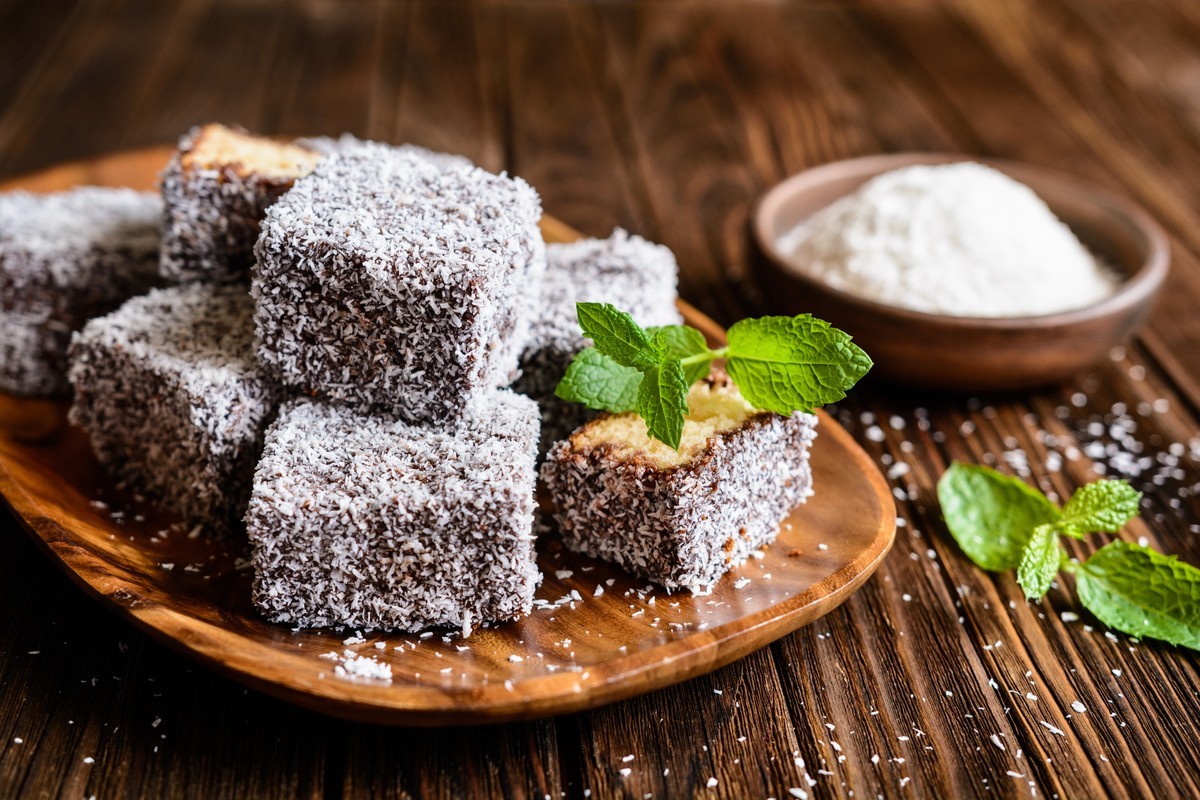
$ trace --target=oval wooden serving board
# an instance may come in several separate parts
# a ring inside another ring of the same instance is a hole
[[[111,484],[93,458],[83,433],[66,424],[66,402],[20,399],[0,394],[0,492],[34,537],[80,586],[113,606],[154,637],[246,685],[309,708],[353,720],[410,725],[467,724],[542,716],[586,709],[657,689],[714,670],[824,615],[841,603],[870,576],[893,542],[895,508],[886,483],[868,457],[832,418],[822,414],[813,455],[816,495],[792,514],[775,543],[726,576],[708,596],[670,595],[605,564],[562,550],[547,540],[539,550],[544,579],[534,613],[518,622],[478,630],[469,638],[441,631],[423,635],[366,635],[363,641],[343,643],[354,631],[295,630],[263,621],[251,606],[245,543],[192,536],[172,518]],[[156,148],[51,169],[1,186],[47,192],[87,183],[151,188],[170,150]],[[392,683],[354,682],[338,675],[330,655],[349,650],[392,665]],[[719,342],[723,331],[692,307],[680,303],[688,322]],[[579,234],[549,217],[543,227],[548,241],[569,241]]]

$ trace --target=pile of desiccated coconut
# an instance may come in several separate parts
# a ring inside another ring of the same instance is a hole
[[[838,289],[881,303],[941,315],[976,317],[1019,317],[1049,314],[1090,305],[1114,293],[1118,277],[1090,253],[1032,190],[994,169],[979,164],[968,163],[900,168],[873,178],[855,192],[826,207],[779,238],[777,245],[793,269]]]

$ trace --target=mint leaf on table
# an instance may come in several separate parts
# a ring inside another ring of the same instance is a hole
[[[1063,554],[1058,544],[1058,534],[1053,525],[1043,524],[1035,528],[1025,548],[1018,567],[1017,580],[1028,600],[1038,600],[1047,593],[1060,568]]]
[[[787,415],[795,411],[811,412],[815,407],[840,400],[845,397],[846,391],[865,375],[872,365],[871,359],[858,346],[853,344],[849,335],[810,315],[804,314],[794,317],[766,317],[740,321],[729,328],[726,369],[746,400],[755,407]]]
[[[642,374],[637,368],[624,366],[590,346],[577,354],[556,388],[555,395],[563,400],[580,403],[592,409],[620,413],[635,411],[638,388],[642,380]]]
[[[624,367],[634,367],[640,353],[650,344],[651,340],[647,332],[633,320],[632,316],[606,303],[580,302],[576,304],[578,320],[583,334],[592,340],[597,351],[611,358]]]
[[[1063,508],[1060,528],[1063,533],[1080,539],[1088,533],[1097,531],[1116,533],[1138,514],[1141,494],[1126,482],[1118,480],[1099,480],[1079,488]]]
[[[684,363],[685,379],[689,387],[709,373],[711,362],[716,356],[714,352],[708,348],[707,341],[701,331],[686,325],[654,326],[646,330],[653,336],[663,335],[667,353],[682,360],[697,357]]]
[[[1076,587],[1081,603],[1105,624],[1132,636],[1153,638],[1200,650],[1200,570],[1177,559],[1128,542],[1115,541],[1102,548],[1076,567]]]
[[[969,558],[985,570],[1000,571],[1015,569],[1020,565],[1025,548],[1038,526],[1057,523],[1061,515],[1059,509],[1043,495],[1023,482],[985,467],[964,464],[955,462],[938,481],[937,493],[949,531]]]
[[[1017,568],[1017,578],[1028,600],[1044,597],[1059,570],[1064,566],[1076,576],[1076,590],[1081,603],[1107,626],[1136,637],[1154,638],[1200,650],[1200,569],[1147,548],[1121,541],[1111,542],[1080,564],[1064,563],[1058,539],[1061,534],[1081,538],[1092,531],[1117,532],[1138,513],[1141,494],[1124,481],[1100,480],[1079,488],[1061,510],[1040,492],[1018,480],[984,467],[954,463],[938,482],[938,496],[948,528],[968,556],[982,568],[995,571]]]
[[[649,435],[677,450],[680,444],[682,431],[688,408],[687,403],[688,387],[681,362],[678,358],[670,357],[660,364],[645,370],[637,391],[636,411],[646,422]]]

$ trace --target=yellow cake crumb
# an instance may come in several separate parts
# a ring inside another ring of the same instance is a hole
[[[571,436],[572,449],[579,452],[600,447],[606,448],[608,457],[617,462],[641,462],[660,469],[686,465],[705,452],[711,437],[729,433],[739,428],[754,415],[762,413],[751,406],[732,383],[722,381],[710,383],[702,381],[692,386],[688,396],[689,412],[685,421],[678,451],[659,441],[649,438],[645,421],[635,414],[605,415],[589,422]]]
[[[190,152],[183,155],[183,168],[213,169],[223,167],[233,167],[242,175],[255,174],[272,179],[294,179],[308,175],[322,157],[320,154],[298,146],[238,131],[219,124],[210,124],[203,127]]]

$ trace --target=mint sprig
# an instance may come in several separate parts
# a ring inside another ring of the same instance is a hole
[[[690,386],[707,376],[715,359],[725,359],[728,374],[751,406],[787,415],[796,411],[810,412],[817,407],[838,400],[873,366],[871,360],[845,333],[810,315],[746,319],[730,327],[727,347],[710,349],[702,332],[685,324],[643,328],[627,313],[605,303],[577,302],[577,314],[581,330],[594,344],[577,354],[556,389],[558,398],[617,413],[636,411],[646,422],[649,435],[678,450],[688,409],[687,397]]]
[[[1029,600],[1042,598],[1061,569],[1074,574],[1080,603],[1104,623],[1131,636],[1153,638],[1200,650],[1200,569],[1148,548],[1121,541],[1113,541],[1079,564],[1065,559],[1058,540],[1062,535],[1080,539],[1093,532],[1116,533],[1138,513],[1141,494],[1124,481],[1100,480],[1079,488],[1061,510],[1034,487],[985,467],[954,463],[938,482],[938,496],[949,531],[970,559],[984,569],[1000,572],[1016,568],[1018,582]]]

